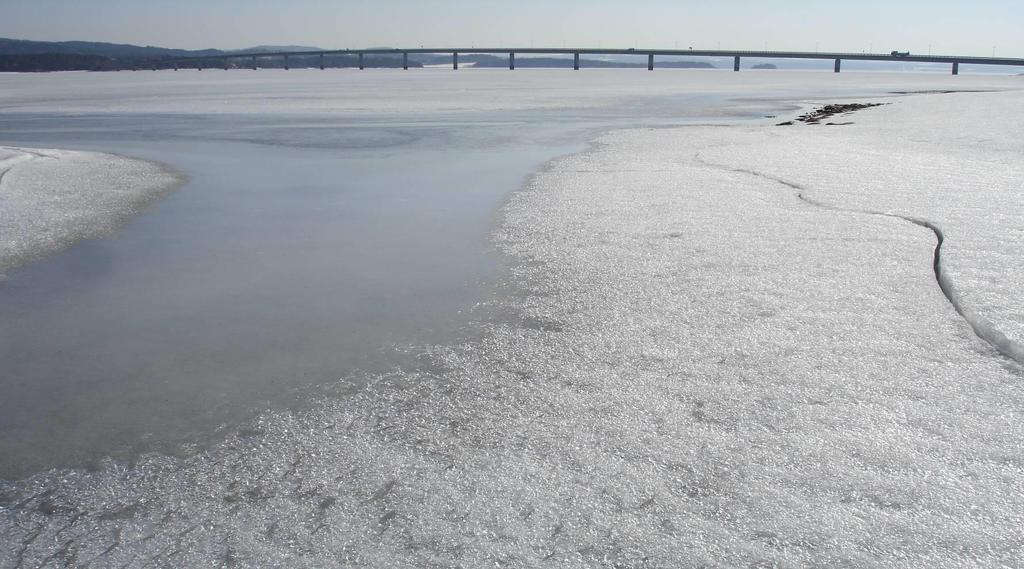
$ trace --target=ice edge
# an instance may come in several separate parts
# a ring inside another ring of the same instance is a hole
[[[185,175],[160,162],[100,152],[52,149],[35,149],[13,146],[0,146],[0,151],[8,151],[14,155],[0,160],[0,188],[17,192],[17,188],[11,188],[8,175],[22,167],[44,160],[60,164],[87,156],[103,160],[92,164],[92,170],[97,172],[111,169],[114,165],[131,165],[131,188],[110,187],[108,192],[90,192],[94,201],[90,207],[84,207],[82,203],[72,204],[80,210],[77,218],[67,215],[49,219],[33,214],[33,227],[19,227],[18,216],[24,217],[33,213],[36,203],[4,203],[5,213],[14,216],[0,220],[4,231],[22,230],[47,233],[46,239],[28,246],[7,250],[0,248],[0,281],[6,279],[12,271],[24,265],[67,249],[79,241],[103,237],[113,233],[153,202],[181,187],[188,180]],[[65,183],[58,184],[50,179],[50,184],[60,188],[60,193],[67,196],[87,194],[80,185]],[[74,227],[68,220],[84,225],[84,229]],[[33,234],[33,239],[39,240],[39,234]]]

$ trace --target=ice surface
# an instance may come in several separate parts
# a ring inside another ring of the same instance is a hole
[[[464,320],[463,313],[485,294],[498,265],[485,242],[495,209],[526,175],[550,157],[579,150],[597,131],[619,126],[683,124],[697,120],[760,117],[793,108],[792,98],[907,90],[1007,88],[1019,81],[1009,77],[794,73],[769,74],[636,70],[429,72],[208,72],[0,74],[0,144],[98,151],[161,161],[189,175],[189,186],[111,238],[87,242],[11,273],[0,288],[0,360],[5,363],[0,383],[0,477],[18,478],[52,467],[81,467],[107,456],[129,459],[144,451],[182,452],[181,443],[205,444],[268,408],[297,407],[296,390],[317,389],[356,369],[392,369],[397,358],[390,347],[424,342],[444,343]]]
[[[483,324],[480,341],[427,351],[437,372],[381,376],[348,399],[327,401],[310,413],[269,415],[223,444],[188,459],[148,456],[131,466],[112,464],[100,472],[57,471],[0,487],[0,565],[171,565],[449,567],[557,565],[566,567],[795,566],[983,567],[1024,565],[1024,430],[1020,368],[980,341],[935,285],[932,232],[898,219],[825,209],[797,198],[797,191],[846,209],[896,210],[933,219],[947,233],[949,268],[964,297],[997,299],[975,307],[993,321],[1012,311],[1012,298],[977,275],[1016,279],[1016,238],[1018,130],[988,117],[990,110],[1021,104],[1020,93],[916,96],[851,116],[848,127],[698,127],[618,131],[599,138],[588,152],[554,160],[507,204],[495,241],[516,261],[510,294],[496,307],[517,316],[512,322]]]
[[[0,74],[1,113],[86,114],[269,114],[286,113],[319,115],[345,113],[393,115],[448,112],[510,111],[528,109],[563,110],[614,106],[626,108],[647,107],[656,97],[740,94],[737,106],[762,109],[766,98],[804,98],[810,91],[821,97],[837,94],[960,89],[1002,89],[1021,83],[1019,78],[1006,76],[875,73],[838,73],[774,71],[769,73],[702,70],[585,69],[578,71],[559,69],[492,69],[340,70],[183,70],[176,72],[21,74]]]
[[[101,237],[113,231],[146,204],[178,185],[182,179],[161,165],[102,153],[57,150],[0,147],[0,277],[8,269],[32,259],[60,250],[80,239]]]
[[[832,122],[854,122],[844,126],[814,126],[771,129],[742,129],[728,141],[700,150],[703,159],[780,178],[804,188],[804,194],[823,204],[847,209],[885,212],[935,223],[945,236],[942,251],[942,268],[953,285],[955,299],[983,329],[1007,336],[1007,353],[1015,353],[1018,361],[1024,360],[1024,309],[1018,296],[1024,287],[1024,199],[1020,193],[1024,182],[1024,116],[1019,111],[1019,93],[938,94],[862,111],[848,117],[835,117]]]

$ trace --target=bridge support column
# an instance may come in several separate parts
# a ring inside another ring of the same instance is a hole
[[[176,62],[174,65],[174,71],[178,71],[179,66]]]
[[[359,52],[358,57],[358,66],[360,70],[364,70],[364,54]]]
[[[734,62],[733,68],[734,72],[738,72],[740,69],[740,60],[741,60],[740,56],[734,56]]]
[[[654,55],[655,54],[652,53],[648,54],[648,69],[649,71],[653,71],[654,67]]]
[[[578,53],[574,53],[574,70],[579,70],[580,68],[580,54]]]
[[[515,67],[515,56],[514,52],[510,52],[509,55],[509,69],[514,71]]]
[[[324,65],[324,54],[321,53],[319,56],[320,70],[324,70],[325,66]]]
[[[453,52],[452,58],[453,64],[453,70],[458,70],[458,54],[457,52]]]
[[[839,73],[841,69],[841,59],[836,58],[834,64],[834,71],[835,73]]]
[[[284,68],[285,70],[289,70],[289,59],[287,55],[285,55],[284,58]]]
[[[230,60],[226,59],[224,61],[224,67],[223,67],[225,71],[229,70],[229,61]]]
[[[252,68],[253,70],[257,70],[258,66],[257,65],[257,60],[256,56],[253,56],[252,59]]]
[[[954,62],[952,65],[952,75],[958,75],[959,73],[959,62]]]
[[[408,54],[407,52],[403,52],[403,69],[408,70]]]

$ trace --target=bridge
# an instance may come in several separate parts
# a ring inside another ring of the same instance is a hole
[[[508,55],[508,69],[515,69],[515,54],[573,56],[573,69],[580,70],[580,57],[584,55],[626,55],[647,56],[647,70],[655,70],[655,57],[732,57],[734,71],[739,71],[741,58],[829,60],[834,61],[834,72],[840,72],[843,60],[864,61],[913,62],[948,64],[953,75],[958,75],[960,64],[971,64],[1024,67],[1024,58],[1008,58],[944,55],[924,55],[895,52],[884,54],[827,52],[765,51],[650,49],[555,48],[421,48],[407,49],[391,48],[245,53],[158,59],[152,60],[154,71],[157,65],[173,65],[175,70],[181,67],[195,67],[201,70],[203,62],[220,61],[227,70],[231,61],[251,61],[252,68],[257,69],[257,60],[267,58],[283,58],[284,68],[289,69],[289,57],[319,57],[320,68],[324,69],[324,56],[358,56],[358,69],[365,69],[364,56],[369,55],[401,56],[403,69],[409,69],[409,54],[451,54],[452,68],[458,70],[460,54]]]

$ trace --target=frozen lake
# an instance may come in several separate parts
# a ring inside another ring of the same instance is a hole
[[[106,456],[129,458],[142,451],[178,452],[182,443],[203,443],[215,431],[236,426],[264,409],[300,406],[312,386],[336,385],[339,378],[415,364],[407,346],[444,343],[457,336],[468,310],[487,295],[502,264],[486,241],[496,209],[527,175],[551,157],[580,149],[595,132],[615,125],[674,124],[708,116],[752,117],[772,103],[732,103],[731,85],[682,88],[677,74],[654,77],[588,73],[580,77],[528,71],[513,77],[490,70],[459,74],[436,70],[415,74],[301,71],[84,74],[0,77],[0,144],[102,151],[162,162],[188,176],[188,183],[110,238],[82,242],[60,254],[11,272],[0,285],[0,361],[4,362],[0,383],[0,476],[18,476],[54,466],[88,466]]]
[[[870,94],[909,88],[905,79],[863,87],[859,81],[818,74],[707,73],[525,70],[511,75],[500,70],[424,70],[413,73],[300,70],[259,72],[206,70],[159,73],[8,75],[0,77],[0,144],[102,151],[161,162],[187,175],[190,182],[110,238],[84,242],[63,253],[13,272],[0,285],[0,357],[4,371],[0,382],[0,476],[17,476],[53,466],[87,466],[108,455],[129,458],[142,451],[178,452],[182,443],[203,443],[214,431],[235,426],[265,409],[300,406],[310,387],[336,384],[339,378],[415,364],[407,346],[448,342],[458,335],[467,310],[486,297],[502,265],[486,240],[496,210],[533,170],[555,156],[582,149],[588,139],[606,128],[757,118],[789,106],[791,100],[840,93]],[[945,85],[950,78],[925,76],[911,80],[911,88]]]
[[[94,149],[159,160],[187,174],[187,184],[110,238],[82,242],[63,253],[12,272],[0,286],[0,358],[3,362],[0,438],[5,475],[43,467],[81,465],[107,454],[126,456],[140,449],[174,450],[176,443],[199,439],[222,425],[234,425],[260,408],[290,405],[305,387],[334,382],[356,370],[381,371],[401,361],[401,346],[447,339],[498,271],[497,259],[488,253],[485,239],[493,212],[529,171],[552,154],[572,148],[567,139],[524,143],[474,124],[444,126],[366,119],[338,121],[280,117],[148,117],[7,118],[3,131],[21,144]],[[232,141],[230,136],[252,136],[256,142]]]
[[[950,566],[1012,561],[1020,493],[1019,370],[977,340],[941,294],[931,272],[932,235],[912,227],[842,214],[881,202],[905,215],[944,215],[928,205],[940,199],[906,183],[898,156],[874,173],[870,149],[912,147],[916,178],[931,170],[928,112],[882,114],[864,130],[819,126],[813,137],[768,126],[804,103],[901,99],[894,92],[1019,89],[1020,78],[849,73],[433,70],[374,72],[303,71],[0,75],[0,144],[103,151],[163,162],[189,176],[189,182],[108,239],[82,242],[62,253],[13,271],[1,282],[0,475],[17,478],[50,467],[89,466],[113,454],[97,471],[59,470],[0,486],[0,527],[29,559],[45,559],[56,543],[106,561],[301,566],[343,565],[618,564],[873,564],[895,553]],[[946,158],[975,172],[996,168],[1012,182],[1018,142],[992,121],[974,133],[968,121],[940,131],[957,143]],[[1016,321],[1000,289],[980,307],[997,323]],[[788,195],[790,180],[838,210],[824,213]],[[968,154],[971,144],[998,147],[1002,166]],[[952,268],[969,273],[990,267],[966,250]],[[932,113],[952,118],[956,104],[939,101]],[[1020,200],[1002,191],[1001,209],[1014,212]],[[891,183],[872,189],[856,182],[885,176]]]

